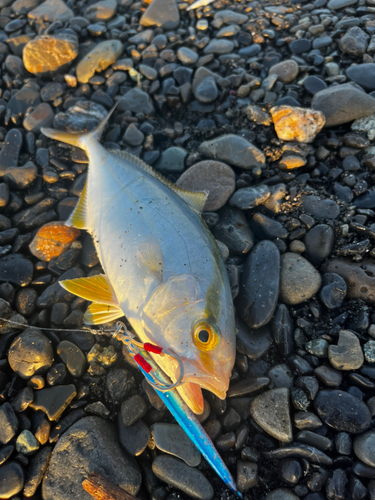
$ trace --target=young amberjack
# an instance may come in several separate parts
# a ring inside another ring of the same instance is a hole
[[[88,231],[92,236],[105,275],[62,281],[62,286],[72,293],[92,302],[83,318],[87,324],[96,325],[113,321],[125,315],[141,341],[172,349],[182,360],[184,369],[183,384],[178,387],[179,393],[189,407],[198,414],[203,412],[203,399],[201,388],[210,390],[221,399],[225,398],[235,358],[235,340],[234,309],[226,270],[216,243],[200,216],[208,194],[182,190],[165,179],[140,159],[120,150],[108,151],[98,142],[108,118],[93,131],[80,135],[49,129],[41,129],[47,137],[82,148],[87,154],[89,161],[87,181],[78,204],[67,224]],[[172,356],[155,356],[155,361],[174,382],[178,376],[178,365]]]

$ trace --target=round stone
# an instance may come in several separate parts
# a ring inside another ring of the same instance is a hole
[[[194,93],[197,100],[201,103],[206,104],[210,103],[216,99],[218,95],[218,91],[215,80],[211,77],[206,77],[208,78],[203,79],[201,83],[197,87]]]
[[[315,399],[314,404],[319,417],[328,425],[338,431],[348,432],[356,434],[367,430],[371,423],[371,415],[369,410],[365,404],[357,398],[344,391],[338,390],[321,390]]]
[[[35,374],[43,373],[51,367],[53,362],[53,350],[50,342],[37,328],[27,328],[23,333],[16,337],[11,346],[8,353],[8,362],[13,371],[23,379],[29,379]]]
[[[22,468],[17,462],[8,462],[1,466],[0,467],[0,499],[8,499],[12,497],[22,491],[24,484],[24,473]]]
[[[273,74],[277,75],[279,81],[285,84],[290,83],[297,77],[299,71],[299,67],[297,63],[293,60],[287,60],[278,63],[272,66],[269,70],[269,75]]]
[[[363,462],[372,467],[375,467],[375,430],[371,430],[359,436],[354,439],[354,452],[359,459]]]
[[[184,64],[192,64],[196,63],[199,57],[198,53],[192,50],[187,47],[182,47],[178,49],[177,54],[177,58]]]
[[[231,167],[222,162],[211,160],[199,162],[185,171],[175,184],[179,187],[191,191],[208,191],[209,194],[204,207],[204,211],[215,211],[219,209],[224,205],[235,190],[235,174]]]
[[[85,356],[79,348],[74,343],[64,340],[58,344],[57,349],[57,353],[65,364],[67,369],[72,376],[76,378],[80,377],[85,373],[86,367],[86,360]]]
[[[287,252],[281,256],[280,283],[280,300],[288,305],[294,305],[299,304],[311,298],[319,290],[321,283],[321,277],[318,271],[305,259],[301,256],[291,252]]]

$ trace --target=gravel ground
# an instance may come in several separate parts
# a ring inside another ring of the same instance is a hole
[[[0,499],[89,500],[80,483],[94,470],[142,500],[235,499],[174,422],[156,393],[149,387],[119,342],[80,331],[87,303],[62,289],[58,281],[102,272],[89,235],[63,225],[77,202],[85,184],[87,159],[83,151],[46,139],[39,130],[44,126],[75,132],[93,129],[119,100],[103,140],[106,148],[130,151],[182,188],[210,191],[203,216],[218,242],[229,274],[237,315],[237,357],[227,398],[224,402],[205,392],[205,410],[200,419],[248,500],[375,500],[375,290],[375,146],[375,0],[245,1],[217,0],[207,6],[172,0],[153,0],[152,4],[135,0],[72,1],[52,0],[0,0],[0,317],[16,322],[18,326],[0,320]]]

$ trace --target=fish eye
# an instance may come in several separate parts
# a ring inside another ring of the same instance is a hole
[[[205,321],[201,321],[195,325],[193,333],[193,340],[195,344],[200,350],[205,351],[209,351],[213,349],[217,344],[219,340],[219,335],[215,327],[211,325]]]

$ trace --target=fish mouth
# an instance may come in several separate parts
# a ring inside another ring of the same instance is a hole
[[[184,374],[182,382],[189,383],[200,386],[201,389],[205,389],[215,394],[218,398],[222,400],[226,398],[226,394],[229,386],[229,378],[223,373],[213,374],[207,371],[202,371],[202,367],[195,366],[195,363],[191,360],[184,360]]]

